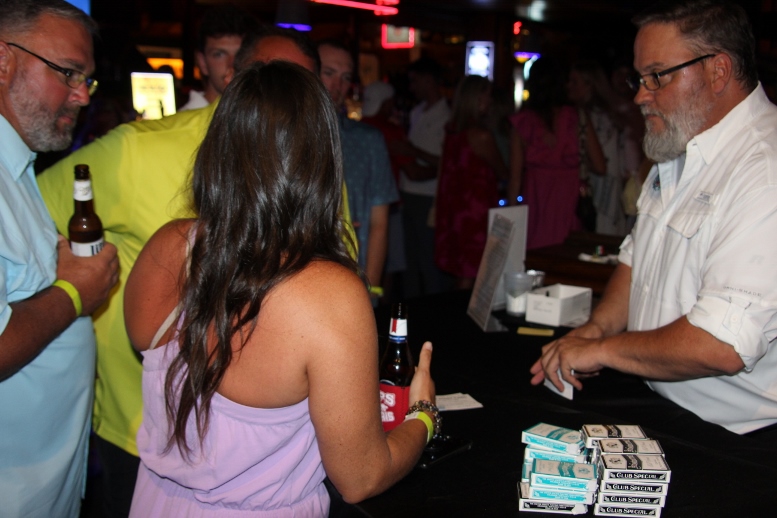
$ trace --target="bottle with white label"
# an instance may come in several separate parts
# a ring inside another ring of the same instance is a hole
[[[392,307],[392,313],[388,339],[385,351],[379,365],[381,415],[384,431],[389,431],[403,422],[409,407],[409,389],[415,370],[415,363],[408,344],[407,335],[407,305],[403,303],[395,303]]]
[[[89,169],[88,165],[80,164],[75,166],[74,199],[74,213],[69,222],[68,229],[71,249],[74,255],[84,257],[96,255],[104,247],[103,229],[102,222],[95,212],[93,204],[93,196]]]

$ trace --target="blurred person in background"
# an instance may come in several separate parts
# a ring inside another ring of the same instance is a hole
[[[395,143],[392,150],[414,159],[403,165],[400,176],[400,193],[402,204],[405,244],[406,270],[403,276],[404,297],[410,297],[441,292],[448,288],[449,280],[434,264],[434,216],[433,209],[437,186],[437,175],[446,128],[451,112],[442,88],[442,68],[434,59],[423,57],[408,65],[409,89],[419,103],[411,110],[409,120],[408,141]]]
[[[230,5],[210,7],[203,12],[198,33],[197,48],[195,52],[196,63],[202,77],[203,91],[190,90],[188,102],[178,110],[183,111],[204,107],[213,102],[224,90],[231,76],[234,72],[233,65],[234,59],[241,46],[243,38],[248,34],[258,29],[258,22],[248,14]]]
[[[588,178],[596,211],[595,233],[624,236],[626,232],[625,223],[625,216],[621,202],[624,182],[629,177],[629,171],[636,170],[638,164],[626,165],[626,147],[625,124],[611,103],[616,98],[602,66],[593,60],[582,60],[572,65],[567,84],[567,92],[570,100],[579,110],[583,110],[593,126],[606,161],[606,175],[589,174]]]
[[[406,141],[407,136],[405,131],[397,119],[394,100],[395,90],[391,84],[381,81],[375,81],[364,87],[362,112],[363,116],[361,122],[371,125],[380,130],[384,137],[390,158],[392,173],[398,186],[400,171],[403,166],[413,161],[412,157],[398,153],[394,145]],[[385,303],[390,303],[401,298],[401,276],[406,267],[403,223],[402,219],[401,202],[398,201],[389,205],[388,240],[388,248],[386,256],[386,264],[384,268],[383,287],[384,294],[381,301]]]
[[[331,500],[323,481],[327,476],[346,502],[356,502],[383,492],[413,469],[431,435],[436,408],[423,412],[423,418],[409,418],[387,435],[383,430],[380,415],[376,324],[367,293],[343,241],[345,230],[340,216],[343,176],[339,140],[341,127],[335,107],[317,76],[295,64],[278,62],[254,65],[236,76],[224,93],[196,159],[192,188],[195,218],[172,221],[157,232],[143,250],[127,283],[125,308],[127,327],[133,346],[143,352],[144,419],[138,435],[141,464],[130,516],[144,518],[240,515],[327,517]],[[432,344],[424,344],[410,390],[410,401],[435,401],[434,385],[429,372]]]
[[[502,157],[493,134],[488,128],[486,120],[491,102],[491,83],[487,78],[475,75],[470,75],[461,80],[454,98],[453,111],[444,143],[436,200],[435,241],[435,263],[442,270],[455,277],[455,289],[472,289],[485,246],[488,230],[488,210],[499,205],[499,180],[507,180],[508,168]]]
[[[581,183],[581,163],[586,160],[590,170],[597,174],[604,174],[606,162],[590,119],[581,123],[577,108],[567,105],[565,72],[558,63],[548,56],[540,59],[532,66],[527,85],[529,98],[512,118],[513,129],[510,148],[511,174],[508,189],[508,199],[515,199],[520,192],[528,206],[527,250],[563,243],[571,231],[583,228],[576,212]],[[581,150],[580,141],[586,142]]]
[[[340,130],[344,174],[350,212],[358,243],[358,262],[369,282],[370,295],[375,306],[383,295],[382,278],[387,254],[388,240],[389,205],[398,200],[396,184],[391,172],[391,165],[385,142],[380,131],[369,125],[349,119],[345,114],[345,100],[353,84],[354,62],[350,52],[340,41],[328,40],[318,44],[321,67],[320,77],[339,112]]]
[[[0,515],[13,518],[78,518],[86,480],[87,457],[94,386],[95,338],[90,315],[106,300],[119,275],[115,246],[108,244],[94,257],[76,257],[71,253],[67,240],[59,234],[38,189],[33,168],[36,153],[68,148],[80,109],[88,103],[95,86],[92,42],[97,26],[84,12],[61,0],[3,0],[0,4],[0,218],[3,224],[0,237]],[[70,200],[68,215],[72,214],[73,170],[71,166],[65,189]]]

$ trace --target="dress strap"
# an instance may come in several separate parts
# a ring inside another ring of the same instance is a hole
[[[155,334],[149,347],[149,350],[153,350],[158,344],[162,337],[177,319],[180,311],[181,304],[179,302],[173,309],[160,326]],[[187,266],[190,262],[191,258],[191,250],[196,233],[197,223],[195,222],[190,229],[187,238],[186,246]]]
[[[148,350],[153,350],[158,344],[162,337],[176,320],[178,315],[179,310],[179,306],[177,305],[166,318],[163,322],[153,338]]]

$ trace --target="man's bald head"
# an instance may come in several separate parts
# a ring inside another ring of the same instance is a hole
[[[256,62],[266,63],[276,60],[290,61],[306,68],[318,76],[320,65],[318,53],[305,34],[299,32],[292,29],[284,29],[276,27],[268,27],[257,33],[250,34],[245,37],[235,59],[234,66],[236,73]]]

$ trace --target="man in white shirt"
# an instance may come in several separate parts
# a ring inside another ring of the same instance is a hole
[[[737,5],[722,0],[697,0],[669,4],[646,12],[634,19],[639,29],[635,42],[636,98],[646,120],[645,154],[657,163],[648,176],[639,199],[637,224],[620,249],[619,263],[600,304],[585,325],[543,348],[542,356],[532,368],[534,385],[547,378],[560,387],[559,376],[580,390],[582,379],[606,367],[642,376],[655,391],[705,419],[742,435],[777,423],[777,268],[777,202],[777,108],[770,103],[757,79],[753,34],[745,12]]]
[[[201,108],[207,106],[222,94],[234,71],[233,66],[234,59],[246,34],[257,29],[258,23],[249,15],[232,6],[226,6],[212,7],[204,12],[199,30],[197,50],[195,52],[195,59],[203,80],[204,91],[190,90],[188,102],[178,110],[182,111]]]
[[[445,135],[445,131],[451,112],[441,88],[442,70],[436,61],[424,57],[412,63],[408,69],[409,86],[411,91],[420,102],[411,110],[408,137],[409,143],[394,148],[396,152],[412,157],[413,161],[402,166],[399,181],[404,229],[406,261],[406,270],[404,274],[404,297],[410,297],[443,291],[446,283],[445,275],[434,265],[434,230],[429,224],[437,188],[437,172]]]

